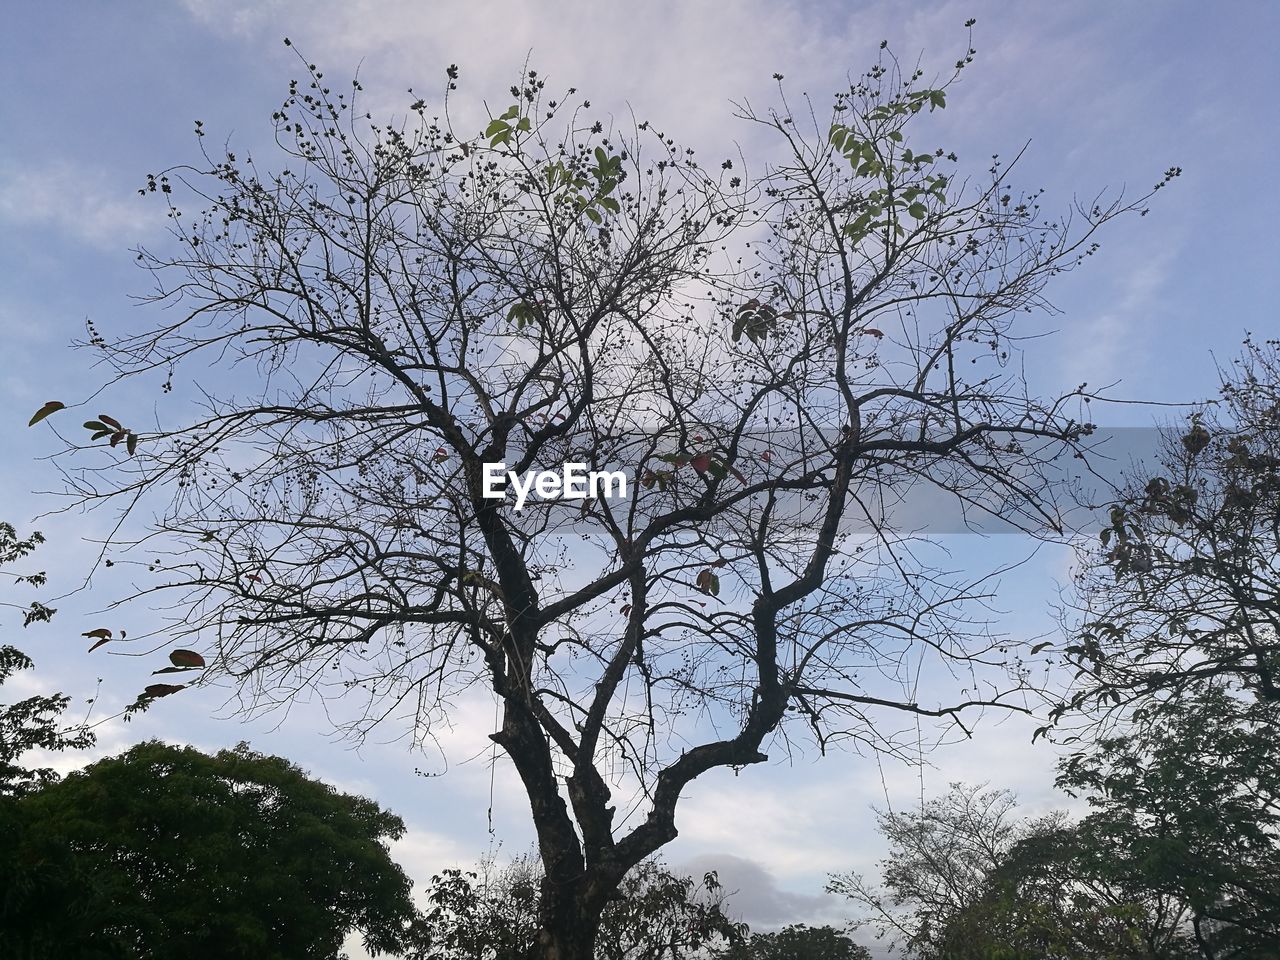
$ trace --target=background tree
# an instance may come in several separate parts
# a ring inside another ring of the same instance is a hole
[[[92,733],[83,725],[68,727],[62,725],[61,718],[70,702],[70,696],[59,693],[28,697],[10,704],[0,703],[0,798],[24,792],[52,782],[57,777],[51,768],[29,768],[19,763],[23,755],[34,749],[52,750],[83,749],[95,742]],[[25,539],[20,538],[12,525],[0,521],[0,567],[25,558],[45,540],[37,531]],[[32,668],[33,662],[26,654],[10,644],[0,644],[0,687],[15,673]],[[24,611],[24,626],[48,621],[55,611],[38,601],[17,605]],[[44,572],[14,573],[6,570],[2,573],[16,584],[40,587],[46,583]]]
[[[15,832],[6,846],[12,869],[0,875],[0,954],[17,958],[168,958],[210,956],[290,960],[337,957],[349,931],[360,930],[366,949],[376,954],[400,949],[414,916],[409,880],[390,858],[385,844],[403,835],[403,822],[370,800],[340,793],[279,758],[255,754],[244,745],[212,755],[152,741],[93,764],[12,803]]]
[[[673,873],[656,860],[646,860],[627,875],[603,913],[596,951],[597,960],[678,960],[704,957],[715,946],[742,941],[747,928],[727,915],[722,890],[714,872],[706,874],[701,881]],[[540,925],[538,911],[541,870],[536,860],[521,856],[499,870],[487,862],[481,874],[451,869],[433,877],[427,897],[428,903],[417,939],[421,957],[437,960],[495,960],[523,956],[536,947]]]
[[[992,584],[941,574],[893,515],[894,499],[915,483],[936,490],[959,511],[991,509],[1035,527],[1053,522],[1043,466],[1087,435],[1070,398],[1041,398],[1021,380],[1016,319],[1046,307],[1045,284],[1092,253],[1099,226],[1146,203],[1102,200],[1056,217],[1010,185],[1010,169],[996,160],[984,176],[966,180],[926,126],[956,77],[930,83],[885,53],[819,116],[815,106],[738,114],[775,137],[777,162],[701,161],[646,122],[625,133],[606,126],[572,90],[558,96],[530,69],[483,131],[432,116],[418,100],[404,122],[373,126],[353,89],[336,92],[313,66],[274,113],[280,164],[272,171],[230,149],[150,178],[144,188],[170,205],[175,246],[138,255],[155,274],[156,300],[176,309],[151,330],[89,339],[123,378],[160,372],[177,397],[200,375],[199,415],[174,402],[154,431],[104,414],[84,424],[99,447],[66,474],[80,494],[154,504],[165,541],[139,533],[153,572],[177,595],[173,631],[206,654],[209,678],[233,676],[264,709],[309,686],[349,703],[353,733],[397,717],[426,738],[461,690],[483,683],[502,704],[496,740],[513,763],[528,795],[542,862],[539,950],[560,960],[590,957],[601,915],[625,874],[676,836],[676,803],[687,784],[710,770],[764,762],[768,743],[792,735],[898,753],[919,743],[917,718],[955,722],[989,707],[1023,708],[1024,668],[989,631],[981,606]],[[569,461],[630,471],[639,482],[628,499],[534,500],[522,511],[484,495],[483,464],[501,462],[517,472]],[[614,791],[622,788],[638,811],[616,825]],[[178,683],[152,686],[145,700],[181,691]]]
[[[955,784],[944,796],[928,800],[919,811],[877,811],[877,828],[890,845],[878,884],[854,873],[832,876],[827,891],[845,896],[865,913],[858,923],[873,928],[877,936],[908,955],[928,959],[946,956],[941,947],[948,924],[964,913],[981,898],[989,877],[1007,860],[1016,844],[1045,825],[1027,822],[1016,814],[1016,799],[1010,791]]]
[[[1161,702],[1197,697],[1206,688],[1224,686],[1270,702],[1280,702],[1280,424],[1280,341],[1246,341],[1242,355],[1222,371],[1221,397],[1190,416],[1186,426],[1164,429],[1162,448],[1154,463],[1135,471],[1119,493],[1096,548],[1083,552],[1078,587],[1083,625],[1065,654],[1082,673],[1072,698],[1057,711],[1108,712],[1139,715]]]
[[[890,843],[879,886],[857,875],[833,876],[829,891],[847,896],[862,912],[856,923],[871,927],[897,951],[919,960],[1260,960],[1273,957],[1280,938],[1280,841],[1272,717],[1242,722],[1238,707],[1209,699],[1166,706],[1148,725],[1103,740],[1061,762],[1059,784],[1071,794],[1087,796],[1091,813],[1075,821],[1058,812],[1035,820],[1019,816],[1011,793],[960,785],[916,811],[880,815],[880,828]],[[1275,710],[1258,702],[1254,710]]]
[[[1060,816],[1041,819],[1009,849],[958,912],[944,917],[925,955],[959,960],[1178,960],[1196,955],[1186,924],[1187,914],[1184,903],[1158,890],[1151,889],[1138,878],[1108,868],[1108,858],[1128,855],[1113,846],[1115,838],[1104,838],[1084,824],[1072,823]]]
[[[870,952],[831,926],[811,927],[801,924],[794,924],[772,932],[753,933],[746,942],[728,947],[717,955],[729,960],[871,960]]]
[[[1165,703],[1144,724],[1106,739],[1063,762],[1058,783],[1074,793],[1088,791],[1092,811],[1078,827],[1092,841],[1083,868],[1100,883],[1135,891],[1177,906],[1177,913],[1189,920],[1197,955],[1213,960],[1273,957],[1280,938],[1280,761],[1274,748],[1280,706],[1268,700],[1241,701],[1220,690],[1209,690],[1197,698]]]

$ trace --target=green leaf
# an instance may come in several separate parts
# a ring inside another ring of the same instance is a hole
[[[945,91],[941,90],[932,90],[929,96],[931,106],[931,110],[935,108],[940,109],[945,108]]]
[[[620,206],[617,200],[609,197],[603,197],[598,202],[599,206],[615,214],[620,213]]]
[[[518,331],[523,329],[525,325],[536,317],[534,309],[532,306],[524,302],[519,302],[510,307],[507,317],[508,321],[513,323]]]
[[[528,132],[531,128],[531,123],[529,117],[522,117],[516,127],[517,130],[523,132]]]
[[[584,211],[585,215],[594,223],[598,224],[602,223],[602,218],[598,211],[588,206]]]
[[[926,207],[921,202],[914,202],[908,208],[908,213],[917,220],[924,220],[928,214]]]
[[[103,431],[114,432],[112,428],[108,428],[106,424],[95,420],[85,421],[83,425],[84,428],[92,431]]]
[[[696,578],[695,583],[696,588],[701,592],[708,595],[717,596],[720,590],[720,578],[708,568],[700,571]]]
[[[494,119],[488,126],[482,136],[489,137],[493,137],[497,134],[510,129],[509,124],[500,119]]]
[[[65,408],[65,404],[59,401],[48,401],[29,419],[28,427],[33,426],[39,422],[57,411]]]
[[[517,117],[520,111],[518,103],[509,107],[507,111],[502,115],[501,119],[508,120]]]

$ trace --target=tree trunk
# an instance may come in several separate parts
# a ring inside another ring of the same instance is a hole
[[[576,884],[569,886],[557,884],[552,880],[545,878],[542,882],[540,912],[540,931],[530,960],[594,960],[594,950],[603,905],[585,902]]]

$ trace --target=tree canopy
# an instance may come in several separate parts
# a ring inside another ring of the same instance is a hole
[[[1221,395],[1192,414],[1185,423],[1164,428],[1159,456],[1132,472],[1110,508],[1110,523],[1101,530],[1097,547],[1082,553],[1078,588],[1081,623],[1065,653],[1080,671],[1077,689],[1057,714],[1138,715],[1165,701],[1198,698],[1205,689],[1221,688],[1243,692],[1246,699],[1280,702],[1280,439],[1280,340],[1248,340],[1240,356],[1221,369]]]
[[[337,792],[281,758],[256,754],[244,745],[212,755],[151,741],[91,765],[6,804],[3,811],[13,842],[5,844],[0,879],[0,954],[32,960],[72,957],[135,958],[243,957],[258,960],[333,960],[351,930],[360,931],[365,947],[376,954],[400,949],[415,914],[408,879],[388,855],[387,844],[403,834],[403,822],[370,800]]]
[[[721,955],[726,960],[870,960],[871,953],[831,926],[812,927],[802,924],[793,924],[776,931],[754,933],[744,943],[727,947]]]
[[[1058,783],[1074,793],[1087,793],[1092,811],[1078,828],[1092,840],[1088,871],[1098,879],[1177,906],[1174,915],[1190,920],[1191,932],[1204,957],[1267,958],[1280,940],[1280,761],[1274,749],[1280,711],[1272,701],[1240,702],[1221,690],[1210,690],[1199,697],[1166,704],[1137,728],[1109,736],[1063,762]]]

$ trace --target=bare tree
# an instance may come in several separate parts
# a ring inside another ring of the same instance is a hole
[[[137,541],[179,599],[172,629],[192,644],[174,664],[236,679],[256,709],[284,703],[301,689],[368,704],[349,725],[354,734],[406,714],[418,738],[429,737],[463,689],[486,686],[502,705],[495,734],[527,790],[542,862],[540,956],[589,957],[602,910],[626,872],[674,838],[680,793],[706,771],[765,762],[767,744],[791,734],[897,753],[917,743],[918,722],[1023,706],[1024,669],[989,630],[984,607],[995,581],[938,570],[893,505],[909,486],[932,489],[961,510],[994,510],[1041,531],[1054,525],[1044,464],[1087,435],[1072,396],[1038,400],[1020,376],[1015,318],[1047,309],[1045,283],[1093,253],[1098,227],[1147,201],[1098,200],[1054,218],[1012,187],[1000,161],[973,182],[956,177],[956,157],[908,136],[941,107],[971,50],[939,84],[900,68],[888,53],[835,98],[828,118],[807,102],[737,115],[775,138],[783,158],[752,173],[742,155],[706,166],[647,122],[617,133],[571,90],[555,98],[529,69],[481,136],[415,102],[403,122],[374,126],[353,89],[335,93],[313,66],[274,114],[282,165],[270,172],[231,150],[149,178],[146,189],[169,203],[176,246],[138,254],[155,277],[166,320],[139,334],[90,338],[123,379],[158,371],[180,396],[198,372],[202,414],[144,432],[105,416],[88,423],[106,460],[66,468],[80,496],[160,503],[154,531]],[[568,462],[630,473],[628,497],[513,501],[486,496],[488,463],[519,474]],[[635,804],[619,821],[613,797],[622,788]],[[177,196],[193,196],[200,213],[178,208]],[[147,701],[183,687],[152,685]]]
[[[1010,791],[953,783],[948,794],[928,800],[919,811],[876,811],[878,830],[890,844],[891,852],[882,865],[881,886],[856,873],[832,875],[827,892],[845,896],[865,914],[859,924],[873,928],[878,939],[887,939],[892,949],[914,957],[939,957],[950,924],[981,899],[988,885],[988,877],[1002,865],[1019,842],[1054,823],[1053,818],[1042,821],[1025,821],[1016,814],[1016,798]]]

